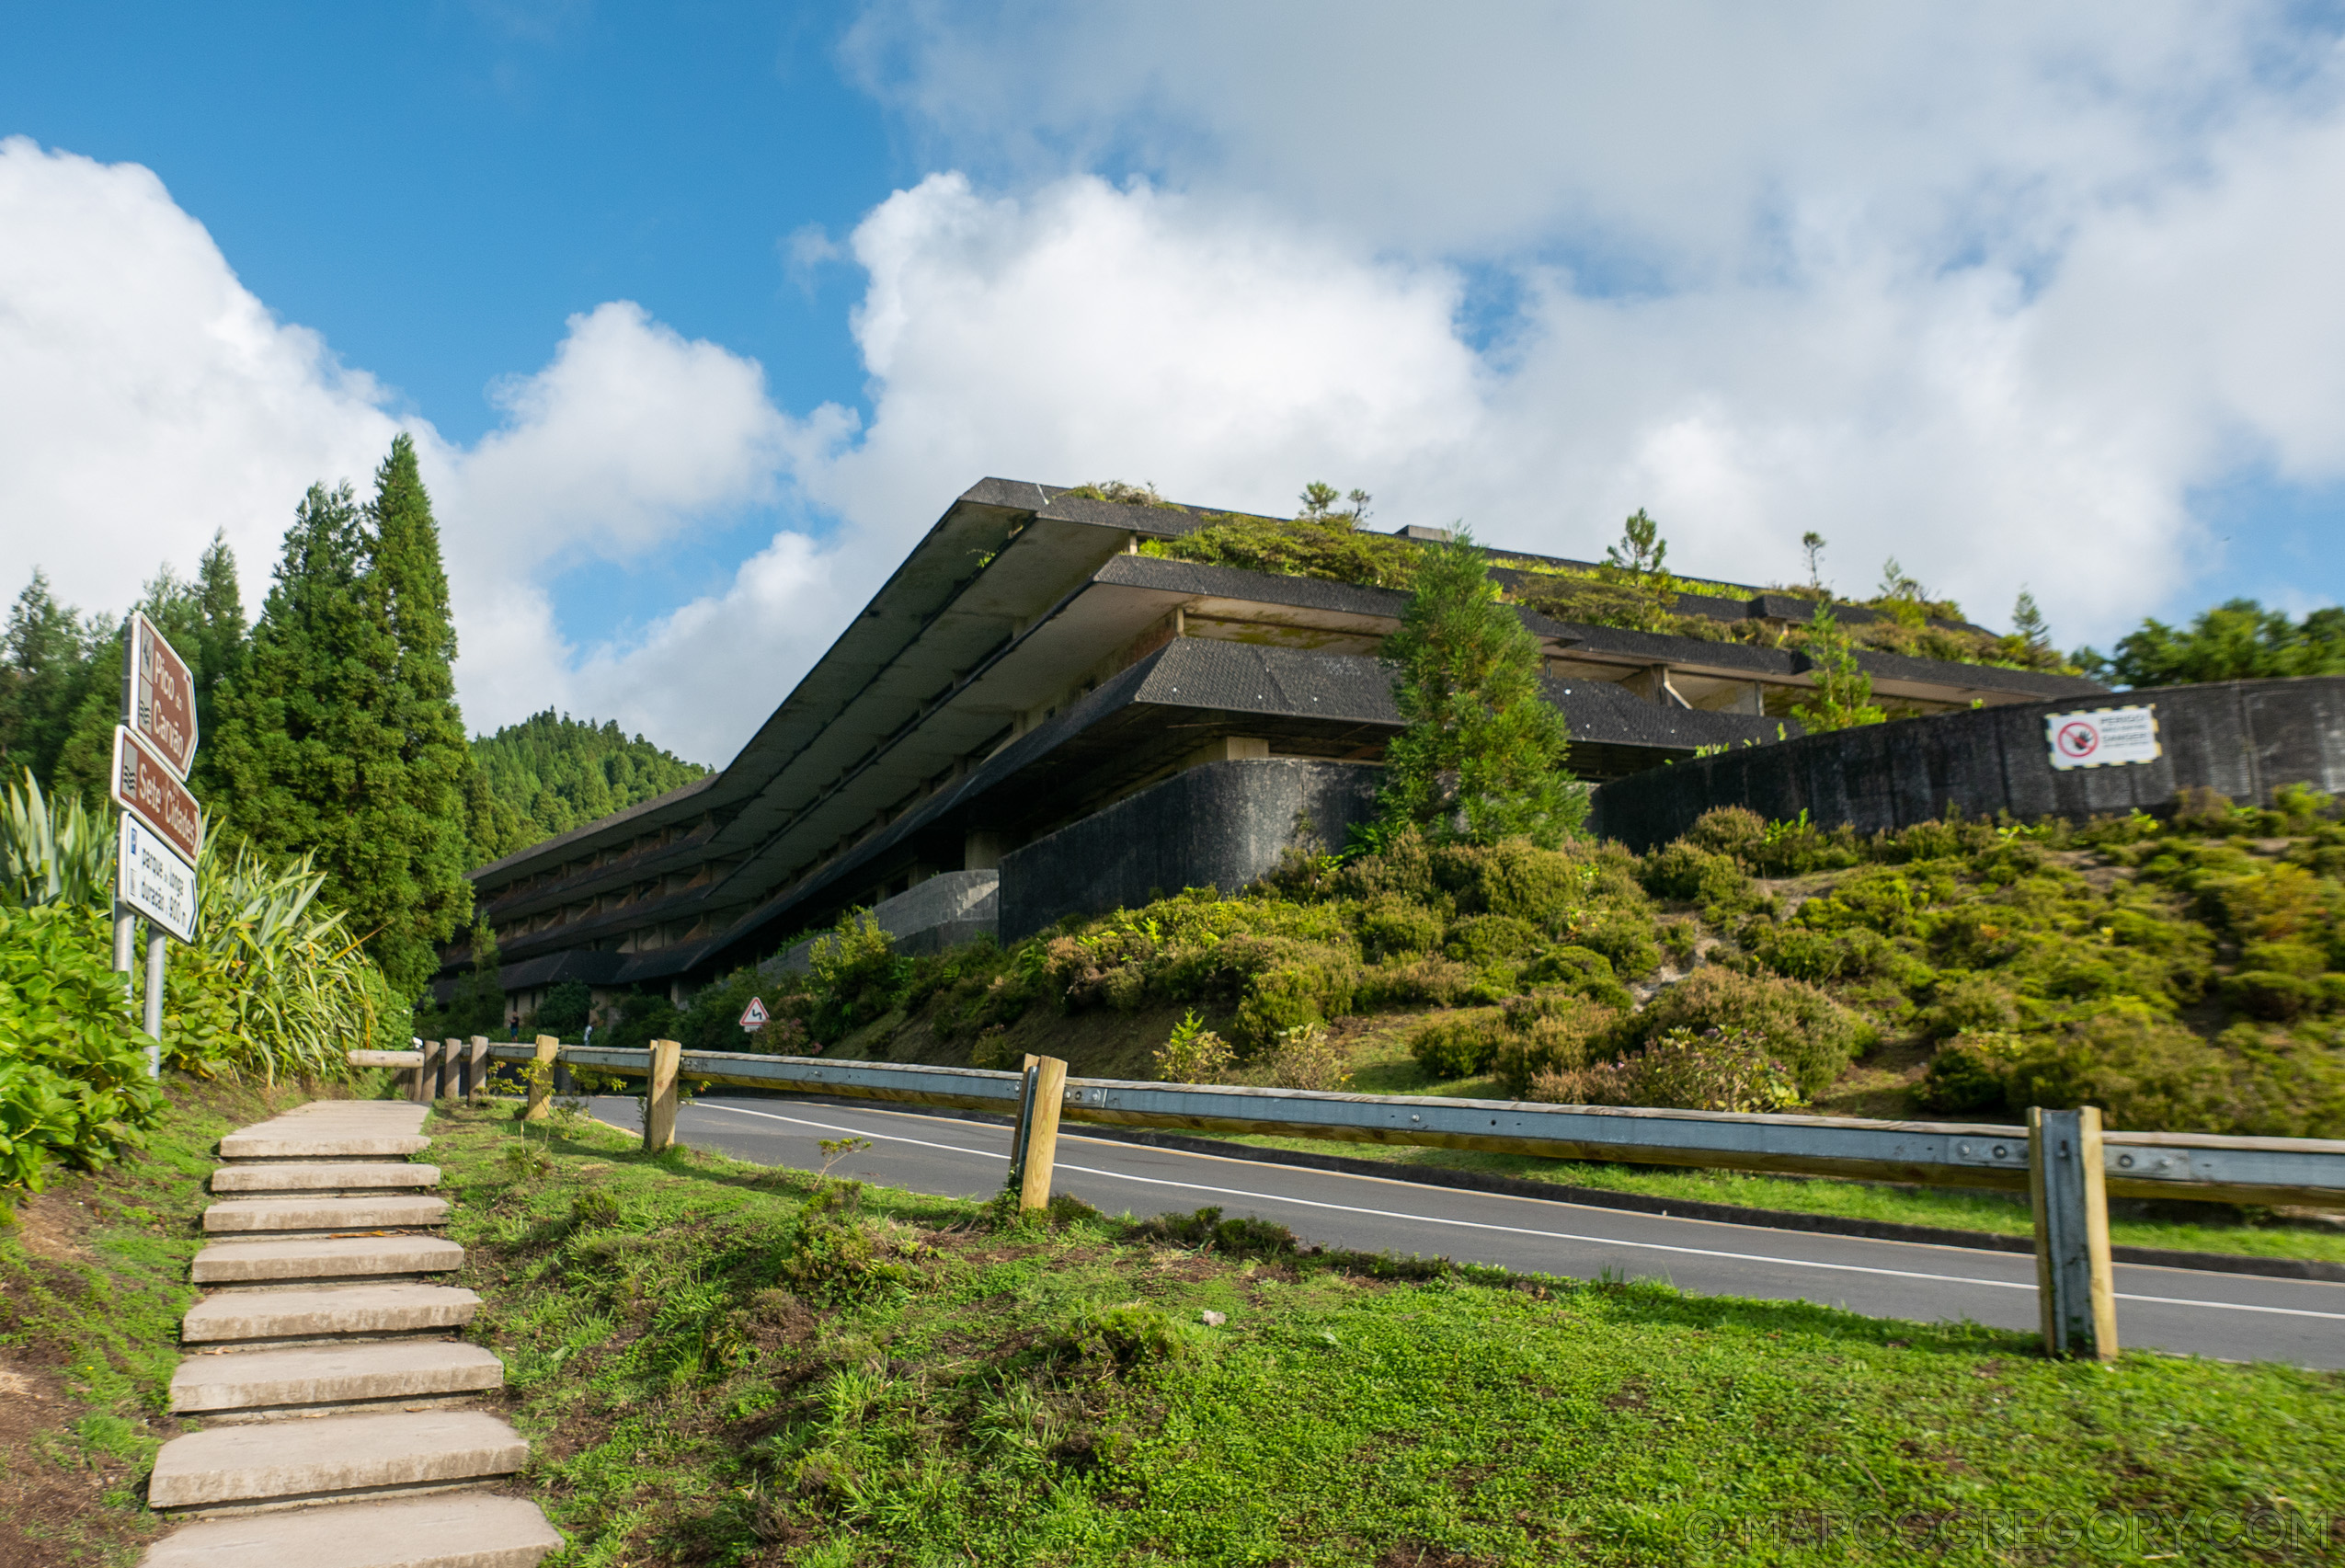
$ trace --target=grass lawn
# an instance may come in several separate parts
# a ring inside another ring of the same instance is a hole
[[[511,1416],[537,1444],[528,1480],[585,1563],[1738,1563],[2345,1561],[2345,1378],[2131,1353],[2112,1368],[2042,1361],[2019,1334],[1870,1320],[1810,1306],[1687,1297],[1660,1286],[1573,1283],[1296,1251],[1266,1228],[1149,1226],[1070,1213],[1056,1226],[1006,1224],[981,1205],[832,1185],[695,1151],[646,1159],[622,1136],[575,1119],[527,1151],[504,1107],[449,1115],[433,1130],[485,1311],[478,1335],[508,1359]]]
[[[297,1103],[303,1095],[173,1079],[171,1109],[143,1152],[97,1176],[58,1172],[43,1194],[14,1196],[14,1215],[0,1219],[0,1564],[133,1562],[164,1525],[143,1507],[143,1483],[156,1448],[179,1427],[166,1413],[169,1379],[178,1359],[177,1323],[197,1293],[187,1278],[219,1136]]]

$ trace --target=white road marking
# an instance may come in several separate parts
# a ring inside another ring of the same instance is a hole
[[[1253,1200],[1433,1225],[1724,1260],[2029,1291],[2038,1288],[2032,1280],[2018,1282],[1740,1253],[1555,1231],[1338,1204],[1089,1168],[1058,1162],[1058,1169],[1115,1180]],[[693,1108],[721,1110],[810,1127],[1005,1162],[1008,1155],[719,1104],[700,1104]],[[2115,1299],[2141,1303],[2345,1321],[2345,1313],[2252,1304],[2156,1297],[2119,1292]]]

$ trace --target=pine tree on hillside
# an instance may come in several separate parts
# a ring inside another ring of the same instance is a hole
[[[572,719],[549,709],[471,743],[480,782],[468,792],[467,807],[473,864],[484,864],[525,847],[666,793],[705,774],[705,768],[673,756],[638,735],[629,738],[615,723]]]
[[[215,692],[208,772],[225,793],[217,808],[227,822],[268,850],[296,853],[315,849],[334,900],[349,905],[352,844],[368,833],[358,801],[358,758],[371,750],[374,727],[364,708],[371,695],[370,660],[360,656],[368,633],[360,583],[365,542],[349,485],[313,485],[299,505],[239,672]],[[371,932],[373,923],[353,907],[359,933]]]
[[[11,607],[5,632],[0,634],[0,765],[10,778],[28,767],[43,781],[54,781],[54,770],[94,679],[91,666],[105,627],[88,625],[78,612],[58,601],[44,573],[37,569]]]
[[[1407,727],[1388,745],[1379,807],[1383,831],[1416,829],[1436,839],[1458,838],[1485,843],[1519,836],[1551,848],[1579,826],[1586,803],[1563,767],[1570,737],[1563,716],[1541,693],[1539,646],[1488,577],[1488,555],[1462,531],[1455,542],[1427,550],[1400,629],[1386,639],[1380,658],[1396,668],[1393,692]]]
[[[438,964],[433,944],[448,939],[472,910],[473,889],[466,876],[464,787],[473,764],[454,692],[455,638],[437,525],[419,473],[412,439],[402,432],[376,474],[377,491],[366,512],[372,527],[372,560],[361,585],[372,625],[369,649],[390,659],[376,669],[384,750],[372,757],[360,780],[377,833],[368,846],[370,899],[357,907],[381,922],[374,951],[387,974],[404,992],[418,991]]]

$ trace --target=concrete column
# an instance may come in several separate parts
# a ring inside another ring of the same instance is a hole
[[[989,830],[972,830],[966,835],[962,870],[998,870],[1005,850],[1005,834]]]

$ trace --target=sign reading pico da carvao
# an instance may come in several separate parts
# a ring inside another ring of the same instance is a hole
[[[199,743],[192,673],[157,627],[142,613],[133,612],[130,624],[127,706],[130,724],[179,779],[186,778]]]
[[[200,856],[202,834],[201,814],[196,799],[162,758],[128,727],[117,726],[110,794],[117,804],[141,819],[192,865]]]

